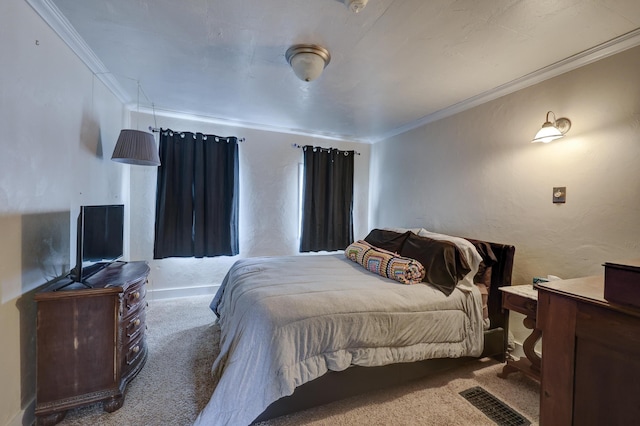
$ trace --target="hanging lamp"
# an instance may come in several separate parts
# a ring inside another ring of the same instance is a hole
[[[150,166],[160,166],[160,161],[154,135],[150,133],[143,131],[131,129],[122,129],[119,136],[111,158],[114,161],[126,164]],[[138,83],[137,112],[139,115],[139,104],[140,84]]]

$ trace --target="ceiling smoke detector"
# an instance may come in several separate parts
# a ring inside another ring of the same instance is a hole
[[[346,4],[350,11],[354,13],[358,13],[363,9],[364,9],[368,2],[368,0],[344,0]]]

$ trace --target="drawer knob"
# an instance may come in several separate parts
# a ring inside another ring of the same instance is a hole
[[[134,299],[139,299],[140,297],[140,293],[141,292],[137,291],[133,294]]]
[[[139,326],[141,321],[140,320],[139,318],[134,321],[134,326]]]
[[[132,350],[134,353],[138,353],[140,349],[139,345],[136,345]]]

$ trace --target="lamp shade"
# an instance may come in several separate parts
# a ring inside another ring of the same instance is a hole
[[[548,143],[552,141],[564,137],[563,133],[551,122],[547,121],[543,125],[542,127],[537,133],[531,143],[543,142],[541,143]]]
[[[296,76],[300,79],[307,82],[317,79],[321,74],[326,66],[330,61],[330,54],[325,48],[315,45],[296,45],[289,48],[286,53],[286,58],[293,70]]]
[[[568,118],[562,117],[556,119],[555,115],[552,111],[548,111],[546,115],[546,119],[541,129],[537,133],[531,142],[534,143],[540,142],[544,143],[548,143],[557,139],[564,137],[571,127],[571,122]],[[549,118],[553,115],[553,121]]]
[[[367,5],[368,1],[369,0],[346,0],[345,3],[348,7],[350,11],[354,13],[358,13]]]
[[[117,162],[134,165],[157,166],[161,165],[155,141],[153,134],[143,131],[128,129],[123,129],[120,133],[111,159]]]

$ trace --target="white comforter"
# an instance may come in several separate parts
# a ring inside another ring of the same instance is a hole
[[[479,356],[482,352],[483,334],[481,296],[476,288],[457,289],[448,297],[426,284],[406,285],[378,276],[340,255],[315,255],[266,258],[250,258],[237,261],[230,269],[210,306],[218,313],[222,332],[220,354],[213,366],[213,371],[222,376],[208,404],[197,418],[195,425],[245,425],[250,423],[273,402],[292,393],[296,387],[325,374],[328,370],[341,371],[352,365],[373,366],[445,357]]]

